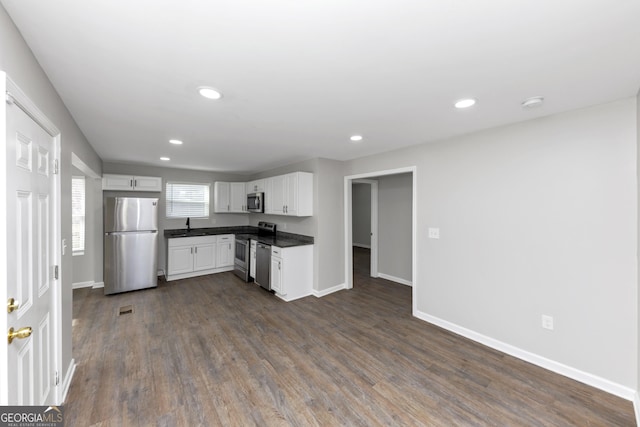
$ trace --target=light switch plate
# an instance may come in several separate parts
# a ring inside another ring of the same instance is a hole
[[[431,239],[439,239],[440,237],[440,232],[439,228],[430,228],[432,227],[428,228],[428,237]]]
[[[553,330],[554,328],[554,324],[553,317],[548,315],[542,315],[542,328],[550,330]]]

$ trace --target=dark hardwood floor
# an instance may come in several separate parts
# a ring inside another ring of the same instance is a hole
[[[340,426],[344,425],[473,426],[635,426],[632,403],[483,346],[412,317],[410,287],[368,277],[367,252],[356,251],[355,289],[338,292],[319,299],[312,296],[287,304],[253,284],[244,283],[230,272],[161,284],[158,288],[105,297],[101,290],[81,289],[74,291],[73,342],[77,368],[65,405],[66,425],[179,426]],[[120,308],[131,304],[134,313],[118,315]]]

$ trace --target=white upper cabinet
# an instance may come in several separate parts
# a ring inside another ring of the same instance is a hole
[[[313,174],[305,172],[295,172],[289,174],[273,177],[267,179],[265,195],[265,213],[278,215],[299,216],[313,216]]]
[[[215,182],[214,187],[214,212],[219,213],[246,213],[246,187],[244,182]]]
[[[103,190],[128,191],[137,191],[158,192],[162,192],[162,178],[160,177],[137,176],[112,174],[104,174],[102,180],[102,186]]]
[[[248,194],[253,193],[261,192],[265,192],[265,179],[258,179],[260,180],[256,180],[246,183],[246,191]]]
[[[265,199],[269,200],[268,209],[264,212],[268,214],[285,215],[285,208],[286,200],[285,202],[286,188],[286,175],[268,178],[268,186],[269,192],[265,194]]]
[[[244,182],[231,182],[230,185],[230,207],[232,212],[247,212],[247,197],[246,186]]]

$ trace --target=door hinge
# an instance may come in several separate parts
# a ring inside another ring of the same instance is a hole
[[[54,168],[53,172],[54,174],[58,174],[59,172],[59,163],[58,159],[55,159],[54,162]]]
[[[59,279],[59,267],[60,266],[56,265],[54,267],[54,279],[57,280]]]
[[[55,372],[55,376],[54,383],[55,381],[55,386],[58,386],[59,384],[59,372],[57,371]]]

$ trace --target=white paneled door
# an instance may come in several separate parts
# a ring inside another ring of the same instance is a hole
[[[1,358],[7,363],[2,370],[2,403],[12,405],[42,405],[57,404],[56,379],[56,290],[58,289],[55,246],[57,194],[55,171],[56,167],[57,140],[36,121],[37,117],[18,97],[13,97],[9,87],[5,105],[6,140],[5,153],[6,174],[4,178],[3,202],[6,207],[5,249],[6,273],[3,277],[6,281],[7,310],[3,313],[8,338],[3,344],[6,348]]]

